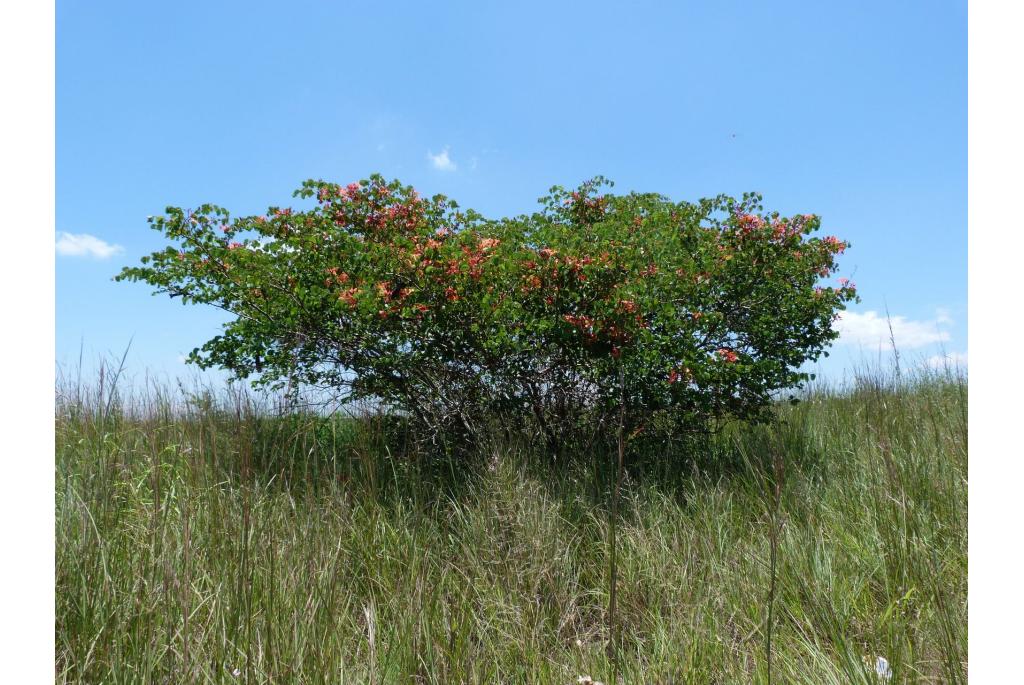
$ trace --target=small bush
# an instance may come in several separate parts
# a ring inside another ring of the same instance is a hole
[[[554,446],[575,436],[604,435],[623,399],[630,430],[660,426],[662,431],[701,429],[716,418],[761,419],[777,390],[796,387],[808,378],[798,367],[817,358],[837,335],[832,325],[837,313],[856,295],[852,284],[823,289],[817,282],[833,274],[846,243],[834,237],[811,237],[821,224],[818,216],[764,214],[758,195],[677,203],[657,194],[602,195],[600,177],[572,191],[554,187],[535,214],[489,221],[440,195],[424,200],[411,188],[376,176],[345,186],[308,180],[295,196],[317,202],[309,209],[271,208],[266,215],[232,219],[226,210],[209,204],[190,212],[173,206],[150,223],[177,244],[144,258],[142,266],[124,269],[117,279],[140,280],[186,302],[216,305],[236,316],[222,332],[190,355],[201,367],[218,366],[266,385],[301,383],[331,388],[352,399],[367,398],[408,413],[421,428],[458,439],[478,435],[483,419],[498,417],[509,426],[532,421]]]

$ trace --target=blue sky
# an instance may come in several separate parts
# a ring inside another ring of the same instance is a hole
[[[145,221],[168,205],[220,204],[239,216],[286,203],[304,178],[321,178],[346,183],[378,171],[492,216],[526,213],[553,184],[573,185],[598,173],[616,181],[616,191],[657,191],[682,201],[723,193],[762,192],[767,209],[821,214],[825,230],[854,243],[841,260],[842,274],[855,280],[863,299],[843,321],[844,334],[823,371],[834,376],[877,351],[887,309],[905,358],[967,353],[967,11],[965,2],[457,3],[213,2],[133,3],[60,0],[57,4],[56,143],[56,348],[58,364],[122,352],[132,338],[129,367],[133,373],[189,374],[179,357],[217,333],[223,314],[152,296],[145,285],[111,282],[121,267],[165,244]]]

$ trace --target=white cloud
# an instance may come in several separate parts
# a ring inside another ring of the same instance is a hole
[[[56,243],[56,252],[61,256],[88,257],[99,259],[105,259],[115,255],[123,253],[124,249],[119,245],[107,243],[101,239],[89,234],[73,234],[65,232],[59,232]]]
[[[898,350],[904,350],[922,347],[933,343],[944,342],[950,339],[949,332],[941,328],[953,323],[947,311],[940,310],[935,319],[922,321],[910,320],[902,316],[884,316],[875,311],[857,312],[845,311],[841,312],[835,328],[840,332],[839,343],[870,348],[888,348],[890,344],[890,325],[892,337]]]
[[[942,355],[934,355],[927,358],[924,363],[925,366],[936,369],[944,369],[948,367],[952,369],[961,368],[966,368],[968,364],[968,356],[966,352],[949,352]]]
[[[449,157],[449,148],[446,146],[443,151],[436,155],[428,151],[427,155],[435,169],[442,171],[455,171],[457,167],[456,163]]]

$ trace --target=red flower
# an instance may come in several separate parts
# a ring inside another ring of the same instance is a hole
[[[718,356],[725,361],[732,363],[736,362],[738,359],[738,354],[732,350],[724,347],[717,350]]]

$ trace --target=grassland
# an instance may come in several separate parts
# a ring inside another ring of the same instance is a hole
[[[556,464],[508,435],[488,445],[473,459],[428,458],[407,449],[381,417],[270,416],[241,393],[208,394],[183,405],[180,392],[154,388],[129,396],[63,382],[56,406],[56,681],[98,683],[575,683],[585,673],[608,684],[613,670],[607,642],[609,506],[614,456],[609,452]],[[754,429],[736,424],[709,439],[693,440],[630,456],[617,525],[619,683],[759,683],[768,681],[767,643],[770,624],[773,683],[872,683],[875,656],[889,660],[893,683],[966,681],[967,605],[967,391],[964,377],[945,370],[900,378],[872,372],[844,391],[817,388],[798,407],[780,406],[778,424]],[[777,532],[774,594],[771,568],[773,531]]]

